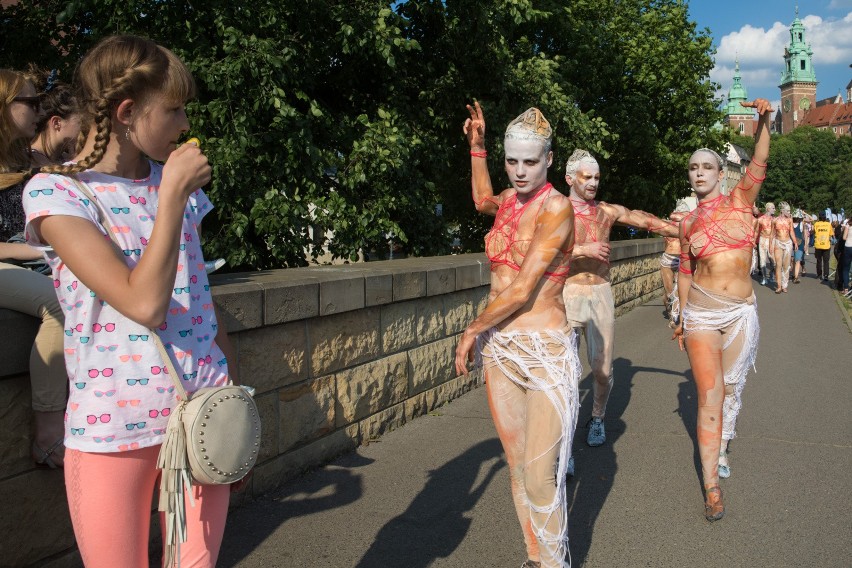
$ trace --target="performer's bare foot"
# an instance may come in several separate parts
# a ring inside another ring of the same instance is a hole
[[[719,520],[724,516],[725,512],[724,504],[722,498],[722,492],[718,484],[705,489],[705,494],[706,498],[705,503],[705,518],[711,522]]]

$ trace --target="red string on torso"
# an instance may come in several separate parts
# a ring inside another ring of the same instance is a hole
[[[693,213],[695,217],[689,231],[686,235],[692,257],[696,260],[727,251],[749,249],[753,248],[755,241],[755,233],[751,206],[746,204],[737,205],[730,196],[721,195],[712,200],[700,203],[697,209]]]
[[[496,215],[493,227],[485,237],[486,253],[491,262],[492,271],[496,266],[503,265],[516,271],[520,271],[520,265],[515,258],[520,257],[522,262],[531,239],[517,239],[517,233],[520,222],[524,214],[534,203],[538,202],[535,217],[537,217],[545,201],[541,196],[546,194],[554,187],[548,182],[530,199],[518,207],[517,192],[504,200],[500,206]],[[544,272],[544,276],[551,280],[564,282],[568,274],[568,265]],[[567,255],[567,250],[562,252]]]

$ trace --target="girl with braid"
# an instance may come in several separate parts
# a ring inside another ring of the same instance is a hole
[[[172,379],[151,335],[156,330],[190,394],[202,387],[223,385],[233,378],[232,350],[223,328],[219,328],[201,251],[198,226],[212,206],[200,188],[210,180],[211,168],[196,144],[176,145],[189,127],[184,105],[195,93],[194,81],[185,66],[172,52],[145,38],[115,35],[101,41],[80,61],[74,80],[82,106],[85,141],[75,160],[62,166],[46,167],[27,184],[24,194],[28,242],[44,250],[52,269],[54,288],[65,313],[65,362],[71,385],[66,416],[65,480],[73,526],[85,567],[147,568],[151,500],[159,475],[157,459],[172,409],[179,404]],[[177,548],[181,567],[215,567],[224,529],[230,492],[227,485],[195,485],[186,492],[195,505],[186,509],[186,540]],[[165,566],[171,566],[173,546],[166,546]],[[118,247],[109,239],[109,231],[117,237]],[[164,535],[164,542],[174,542],[174,535]]]
[[[727,442],[735,436],[735,425],[747,372],[755,361],[759,332],[756,304],[750,276],[755,235],[755,227],[752,209],[765,176],[769,147],[769,123],[772,107],[765,99],[742,104],[757,110],[759,117],[754,154],[744,176],[728,196],[720,192],[723,173],[721,157],[710,149],[699,149],[689,159],[689,181],[699,200],[699,206],[681,222],[680,235],[682,252],[677,285],[682,312],[681,321],[673,336],[687,352],[697,389],[698,404],[697,435],[705,495],[705,518],[710,521],[720,520],[725,512],[719,478],[731,475],[727,455]]]
[[[567,324],[562,294],[574,240],[573,211],[569,200],[547,182],[547,170],[552,162],[550,125],[538,109],[530,108],[510,123],[505,133],[505,168],[511,187],[494,196],[485,157],[485,119],[477,102],[463,128],[470,145],[473,199],[478,211],[495,217],[494,225],[486,237],[486,251],[491,261],[491,290],[487,308],[464,331],[456,351],[456,371],[467,375],[466,363],[479,351],[483,359],[490,410],[509,465],[512,496],[525,539],[527,557],[521,568],[570,566],[565,482],[577,416],[579,365],[574,332]]]

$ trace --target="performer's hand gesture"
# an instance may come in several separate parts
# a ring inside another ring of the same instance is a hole
[[[674,329],[673,335],[671,339],[673,340],[677,339],[679,347],[681,351],[685,351],[685,347],[683,333],[683,324],[679,323]]]
[[[471,150],[480,152],[485,150],[485,121],[483,113],[479,103],[475,100],[474,106],[466,105],[471,117],[466,120],[463,126],[463,130],[468,140]]]
[[[764,113],[768,113],[773,111],[771,104],[765,99],[758,98],[753,101],[749,102],[742,102],[741,106],[748,108],[756,108],[758,115],[764,115]]]

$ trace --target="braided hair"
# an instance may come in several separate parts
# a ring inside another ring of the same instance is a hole
[[[128,35],[118,35],[105,38],[88,51],[76,69],[74,81],[83,116],[81,128],[81,139],[85,140],[91,132],[91,128],[95,128],[93,151],[75,164],[45,167],[40,170],[46,173],[75,174],[91,168],[101,161],[105,153],[113,129],[112,115],[123,100],[132,99],[143,106],[153,96],[162,96],[169,100],[183,103],[195,96],[195,84],[187,68],[174,53],[146,38]]]

